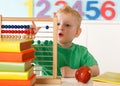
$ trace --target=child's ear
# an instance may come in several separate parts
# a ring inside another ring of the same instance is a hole
[[[78,37],[81,33],[82,29],[80,28],[78,28],[76,32],[76,36],[74,37]]]

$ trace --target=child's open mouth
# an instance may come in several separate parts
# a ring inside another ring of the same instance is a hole
[[[62,37],[64,35],[61,33],[59,33],[59,37]]]

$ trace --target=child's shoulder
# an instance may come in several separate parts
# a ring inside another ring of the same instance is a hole
[[[86,51],[87,47],[83,45],[75,44],[73,42],[73,44],[76,48],[85,49]]]

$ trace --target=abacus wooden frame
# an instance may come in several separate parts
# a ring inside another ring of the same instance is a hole
[[[44,21],[49,22],[53,22],[53,76],[44,76],[46,77],[42,76],[43,77],[40,76],[36,78],[36,84],[60,84],[61,82],[61,77],[58,77],[57,74],[57,28],[56,30],[57,26],[57,18],[56,17],[52,18],[35,18],[21,17],[2,17],[0,14],[0,26],[2,25],[2,21],[42,21],[46,22]],[[1,32],[2,28],[0,27],[0,40],[1,38]]]

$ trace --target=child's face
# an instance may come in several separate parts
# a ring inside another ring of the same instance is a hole
[[[62,13],[63,14],[59,14],[57,15],[58,19],[58,42],[61,44],[71,44],[72,41],[76,36],[78,28],[77,27],[77,21],[75,17],[70,14],[66,14]]]

